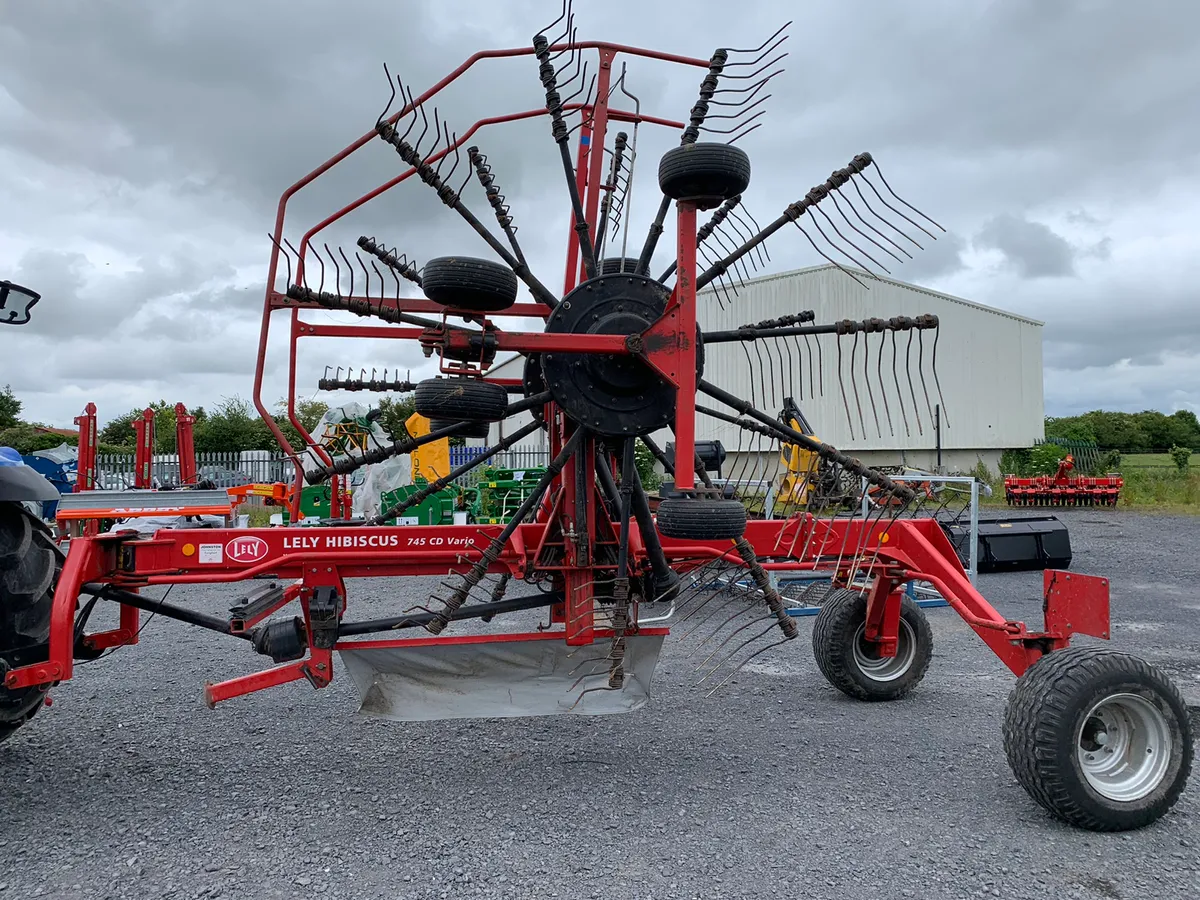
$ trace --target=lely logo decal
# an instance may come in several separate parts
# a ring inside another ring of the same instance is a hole
[[[263,539],[253,536],[235,538],[229,541],[226,546],[226,554],[231,561],[242,563],[251,563],[256,562],[266,557],[268,553],[268,545]]]

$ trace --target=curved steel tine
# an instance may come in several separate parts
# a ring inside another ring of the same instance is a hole
[[[329,257],[331,263],[335,270],[335,293],[339,300],[342,299],[340,284],[340,268],[327,243],[323,244],[325,252]]]
[[[285,236],[283,240],[284,245],[297,257],[297,267],[296,276],[298,280],[307,281],[303,274],[303,258],[301,255]],[[302,286],[308,286],[305,284]]]
[[[542,29],[538,34],[544,34],[565,20],[567,24],[564,28],[564,32],[553,41],[549,42],[549,46],[553,46],[562,40],[569,32],[571,23],[573,16],[573,0],[565,0],[562,13],[556,20],[544,29]]]
[[[734,135],[734,136],[725,142],[731,146],[732,144],[761,127],[763,123],[759,122]]]
[[[888,331],[881,332],[880,346],[877,359],[876,373],[887,420],[889,427],[889,434],[894,437],[895,433],[887,397],[887,390],[883,382],[882,375],[882,363],[887,339]]]
[[[865,289],[869,290],[869,288],[851,272],[846,269],[825,253],[820,248],[800,224],[798,221],[792,222],[808,240],[815,250],[825,259],[845,274],[852,278]],[[820,346],[819,340],[817,345]]]
[[[762,65],[753,72],[744,75],[728,74],[727,71],[722,73],[722,78],[733,80],[754,80],[761,76],[762,73],[776,65],[790,54],[785,51]],[[756,65],[755,61],[745,63],[726,63],[725,70],[735,66],[741,66]],[[763,58],[768,54],[763,54],[759,59]]]
[[[349,294],[350,297],[354,297],[354,274],[353,267],[346,256],[343,249],[339,245],[339,254],[347,265],[350,279]]]
[[[421,152],[421,145],[429,129],[429,122],[424,107],[423,102],[417,109],[423,124],[422,130],[412,145],[417,155],[423,158],[426,155]],[[436,122],[437,112],[436,106],[434,112]]]
[[[912,330],[908,331],[908,340],[906,348],[906,374],[910,389],[910,394],[913,404],[914,414],[918,427],[918,433],[923,436],[923,428],[920,416],[911,373],[911,356]]]
[[[872,386],[870,381],[869,362],[870,348],[869,341],[870,333],[864,330],[863,336],[864,350],[864,381],[867,394],[870,402],[877,431],[877,437],[882,438],[882,433]]]
[[[706,125],[701,125],[700,130],[708,133],[721,134],[731,134],[737,132],[746,125],[756,120],[765,114],[765,110],[760,110],[743,122],[732,128],[726,129],[713,128]],[[718,116],[711,116],[706,118],[722,118]]]
[[[855,369],[855,361],[857,353],[858,336],[858,332],[855,330],[850,359],[850,380],[856,402],[856,407],[859,417],[860,432],[863,438],[866,439],[865,419],[863,415]]]
[[[769,81],[787,69],[779,68],[758,81],[747,86],[738,88],[732,87],[720,87],[714,92],[714,96],[721,94],[749,94],[749,97],[740,100],[724,101],[710,100],[709,102],[717,105],[730,106],[748,102],[757,92],[762,90]]]
[[[278,241],[274,237],[272,234],[268,233],[268,238],[284,257],[287,269],[285,289],[292,284],[292,272],[291,259],[290,255]]]
[[[897,201],[928,221],[945,234],[946,229],[926,214],[909,203],[899,196],[890,186],[883,174],[876,160],[872,160],[875,172],[888,191]]]
[[[576,43],[577,35],[577,28],[574,27],[572,13],[572,19],[568,26],[567,43],[562,50],[548,58],[548,62],[553,63],[565,53],[569,53],[567,62],[556,69],[555,73],[556,81],[561,72],[577,62],[578,58],[582,56],[582,53],[578,52]]]
[[[886,200],[866,175],[865,171],[858,173],[860,178],[868,185],[883,205],[932,239],[936,240],[936,236],[904,213],[891,205]]]
[[[917,330],[918,346],[918,371],[931,423],[935,421],[935,416],[932,404],[930,400],[925,377],[923,361],[923,330]]]
[[[870,267],[857,260],[835,243],[830,240],[824,232],[819,223],[815,217],[810,216],[810,220],[821,236],[829,245],[847,259],[854,265],[862,269],[873,277],[874,273],[870,271]]]
[[[579,89],[562,101],[565,106],[573,102],[578,96],[584,92],[584,85],[587,84],[587,71],[588,61],[584,60],[582,71],[582,78]],[[593,76],[591,84],[588,85],[587,90],[588,98],[590,99],[592,89],[594,86],[595,76]],[[580,110],[580,116],[582,121],[582,110]],[[587,100],[583,105],[587,106]]]
[[[789,20],[779,27],[775,32],[756,48],[744,49],[746,48],[720,48],[727,53],[761,53],[765,48],[779,37],[793,22],[793,20]]]
[[[383,68],[391,91],[389,99],[384,109],[377,118],[376,126],[379,126],[387,116],[395,99],[396,93],[396,85],[392,78],[391,74],[386,62],[383,62]]]
[[[753,226],[755,235],[763,230],[748,207],[744,203],[740,205],[741,210],[749,219]],[[766,247],[766,241],[762,241],[759,245],[765,255],[767,260],[770,261],[770,257],[769,252]]]
[[[370,295],[370,276],[366,267],[360,254],[356,250],[355,256],[358,263],[364,274],[364,278],[365,286],[363,296],[369,299]]]
[[[939,401],[941,416],[946,428],[950,428],[949,421],[937,371],[937,348],[940,335],[940,325],[934,327],[934,341],[932,352],[931,366]]]
[[[838,205],[837,195],[840,195],[841,201],[845,202],[860,222],[884,240],[910,260],[915,257],[888,235],[877,228],[856,208],[847,194],[841,193],[840,187],[830,191],[830,196],[834,198],[834,204]],[[901,259],[893,253],[896,258]]]
[[[884,217],[875,210],[862,192],[856,180],[852,177],[849,183],[855,187],[856,192],[870,213],[904,238],[913,244],[919,249],[923,249],[922,245],[896,225]],[[874,188],[868,181],[868,185]]]
[[[872,256],[841,233],[836,224],[819,205],[815,205],[811,208],[824,217],[831,227],[840,238],[880,268],[887,274],[891,274],[889,270],[880,263]],[[863,265],[863,268],[870,271],[869,266]]]
[[[852,442],[856,439],[854,434],[853,423],[848,402],[842,371],[842,335],[836,335],[835,344],[837,348],[837,375],[845,412],[847,416],[847,422],[850,433],[850,438]]]
[[[384,290],[385,288],[385,280],[382,274],[376,265],[374,259],[371,262],[371,267],[375,272],[379,279],[380,287],[380,293],[379,297],[381,308],[385,298]]]
[[[713,231],[711,237],[726,254],[731,254],[735,248],[730,243],[726,241],[719,228]],[[745,272],[744,266],[739,272],[739,265],[744,264],[744,256],[734,262],[733,269],[743,287],[745,286],[745,279],[742,273]],[[747,277],[749,273],[745,273]]]
[[[891,330],[893,351],[892,364],[892,372],[897,394],[900,411],[906,434],[910,437],[911,433],[903,401],[902,389],[898,378],[897,367],[897,330]]]
[[[323,293],[325,274],[325,268],[323,259],[318,251],[314,251],[313,254],[320,266],[320,281],[317,293]]]
[[[753,101],[744,101],[745,105],[741,108],[734,112],[723,114],[718,114],[708,113],[705,117],[706,122],[713,119],[738,119],[750,110],[756,108],[771,98],[773,94],[767,94]],[[730,104],[718,104],[721,105],[732,105]]]
[[[730,228],[735,231],[742,242],[751,241],[757,232],[751,229],[749,225],[742,219],[738,213],[736,206],[729,208],[730,218]],[[759,262],[755,266],[756,271],[759,265],[766,266],[770,256],[764,256],[764,247],[767,241],[760,241],[749,256],[757,256]]]
[[[849,227],[861,236],[871,242],[881,250],[887,253],[899,262],[903,264],[903,259],[854,225],[839,203],[836,189],[833,189],[828,192],[828,196],[832,201],[840,215]]]
[[[540,35],[544,34],[557,26],[559,22],[563,21],[567,17],[569,6],[568,0],[563,0],[562,10],[558,18],[554,20],[546,26],[538,31],[539,36]]]
[[[795,638],[785,638],[781,640],[771,643],[752,654],[744,660],[728,675],[708,692],[707,697],[711,697],[735,676],[754,659],[769,650],[787,643]],[[769,633],[778,623],[773,623],[761,632],[748,640],[731,652],[709,675],[713,674],[724,664],[745,647]]]
[[[399,142],[403,143],[416,125],[418,111],[415,102],[415,97],[410,87],[406,89],[397,75],[397,81],[400,86],[402,97],[405,97],[405,106],[408,110],[407,117],[410,119],[405,131],[399,137]]]
[[[449,156],[450,140],[448,124],[443,120],[440,123],[437,119],[435,110],[435,126],[439,129],[437,141],[434,146],[439,148],[444,138],[447,143],[447,150],[441,157],[434,168],[434,173],[442,179],[441,170],[446,161]],[[447,180],[443,177],[443,181]]]

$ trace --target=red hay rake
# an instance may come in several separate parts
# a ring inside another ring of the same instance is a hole
[[[833,341],[844,409],[862,431],[917,427],[932,419],[938,321],[933,315],[819,323],[806,311],[718,333],[697,326],[697,295],[731,306],[748,269],[766,262],[764,240],[792,224],[832,263],[835,252],[854,264],[845,276],[869,283],[876,256],[905,258],[939,227],[892,192],[869,153],[859,154],[761,228],[741,203],[750,175],[749,157],[736,143],[760,127],[769,82],[780,73],[787,26],[752,50],[721,49],[704,59],[578,39],[567,7],[527,48],[478,52],[419,97],[388,73],[392,99],[375,127],[284,192],[276,216],[254,386],[255,405],[309,483],[320,483],[449,435],[485,434],[489,423],[528,411],[534,418],[483,456],[430,485],[431,492],[539,429],[547,431],[552,459],[546,475],[507,525],[387,527],[403,504],[367,520],[294,528],[161,530],[146,539],[119,532],[73,539],[45,601],[44,639],[6,658],[4,684],[10,723],[28,718],[51,686],[72,677],[74,660],[138,642],[143,610],[246,641],[277,665],[205,687],[208,705],[303,678],[318,689],[331,683],[337,650],[361,691],[363,712],[400,719],[626,711],[645,703],[658,650],[670,630],[696,642],[697,684],[716,691],[752,659],[792,643],[800,632],[771,575],[802,572],[825,578],[802,598],[820,603],[813,650],[831,684],[859,700],[894,700],[919,683],[931,656],[930,627],[903,589],[911,581],[930,583],[1019,680],[1005,723],[1006,746],[1018,779],[1040,803],[1078,826],[1107,829],[1136,827],[1163,815],[1180,793],[1191,761],[1187,719],[1172,686],[1142,663],[1111,651],[1067,648],[1073,633],[1108,638],[1108,581],[1072,573],[1047,571],[1044,629],[1005,619],[972,585],[936,518],[938,494],[914,491],[798,429],[792,416],[758,407],[823,391]],[[441,376],[415,384],[389,376],[325,377],[322,388],[415,390],[417,410],[434,420],[432,433],[335,460],[306,432],[296,413],[296,349],[301,337],[409,340],[439,359]],[[530,270],[503,194],[481,147],[464,145],[502,123],[544,116],[559,150],[572,211],[563,289],[553,291]],[[417,264],[372,236],[359,236],[352,254],[315,244],[319,234],[414,175],[470,226],[501,262],[455,255]],[[698,414],[736,428],[762,475],[785,448],[804,450],[809,486],[867,479],[875,502],[869,510],[816,489],[791,490],[772,518],[747,520],[746,505],[712,482],[694,451]],[[428,104],[442,89],[489,59],[532,56],[546,95],[545,108],[485,117],[457,135]],[[296,193],[368,144],[401,157],[399,174],[308,228],[295,246],[285,236],[288,203]],[[702,71],[699,97],[686,122],[649,115],[628,87],[626,62],[655,59]],[[682,141],[658,163],[661,200],[637,256],[627,257],[628,207],[641,125],[678,129]],[[348,618],[348,578],[437,575],[444,580],[428,601],[377,621]],[[265,355],[276,312],[290,321],[288,416],[308,446],[291,447],[262,402]],[[226,618],[140,594],[158,584],[253,583]],[[705,355],[757,353],[759,386],[747,400],[707,380]],[[634,463],[638,440],[651,449],[673,481],[654,514]],[[534,630],[458,632],[461,620],[528,622],[532,609],[548,619]],[[499,351],[525,354],[524,378],[500,381],[484,374]],[[660,277],[649,270],[667,215],[675,216],[678,240]],[[118,628],[88,634],[86,621],[99,599],[120,605]],[[338,326],[303,318],[312,309],[349,311],[373,322]],[[496,222],[491,228],[468,208],[464,193],[474,179]],[[542,331],[504,330],[511,317],[539,318]],[[674,434],[672,459],[653,438],[663,429]],[[509,597],[508,589],[522,581],[540,590]],[[1145,756],[1171,764],[1146,776]],[[1060,700],[1078,706],[1074,718],[1059,716]],[[419,639],[395,637],[401,630],[425,630]],[[889,336],[891,381],[883,374]],[[1118,740],[1126,765],[1112,763]]]

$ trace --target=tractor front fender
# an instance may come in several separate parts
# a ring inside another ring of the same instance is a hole
[[[0,502],[9,501],[21,502],[26,501],[47,501],[60,499],[60,493],[45,477],[20,461],[20,457],[8,447],[0,448]]]

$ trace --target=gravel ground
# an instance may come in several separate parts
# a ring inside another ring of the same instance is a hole
[[[0,898],[17,897],[640,898],[897,897],[936,898],[1195,898],[1200,895],[1200,775],[1168,817],[1145,831],[1101,836],[1060,826],[1023,793],[1006,767],[998,726],[1012,677],[950,610],[930,610],[937,648],[929,674],[917,692],[895,704],[861,705],[836,693],[819,677],[808,645],[812,619],[802,619],[802,639],[762,657],[712,698],[690,687],[689,644],[668,642],[649,707],[627,716],[403,724],[360,718],[349,678],[316,693],[303,682],[231,702],[210,713],[201,703],[201,684],[261,666],[244,645],[159,619],[144,631],[143,644],[81,668],[39,718],[0,749]],[[1186,586],[1200,582],[1200,519],[1067,510],[1078,570],[1112,575],[1114,644],[1149,657],[1200,701],[1200,597]],[[982,576],[982,590],[1006,615],[1040,623],[1040,573]],[[393,583],[361,582],[350,586],[355,618],[390,612]],[[222,589],[196,586],[171,597],[216,612],[229,605]],[[421,585],[409,583],[403,601],[417,596]]]

